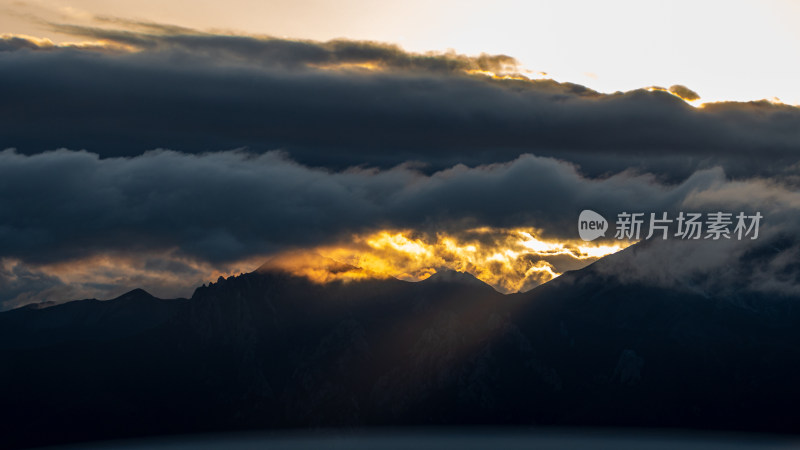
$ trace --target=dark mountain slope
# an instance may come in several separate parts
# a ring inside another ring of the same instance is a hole
[[[139,290],[108,302],[80,301],[42,309],[24,308],[0,314],[0,384],[2,441],[13,446],[142,435],[240,429],[332,426],[504,424],[658,426],[797,432],[800,364],[797,300],[742,293],[734,299],[687,293],[678,289],[621,283],[594,266],[563,276],[528,293],[504,296],[469,275],[443,272],[417,284],[390,279],[320,285],[267,268],[198,288],[191,299],[158,300]],[[626,258],[625,251],[611,258]]]

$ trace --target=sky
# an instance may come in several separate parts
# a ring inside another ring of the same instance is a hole
[[[356,272],[333,270],[316,255],[366,270],[373,276],[419,281],[444,268],[469,272],[504,293],[525,291],[634,243],[608,236],[589,243],[579,240],[575,221],[584,208],[612,218],[622,211],[676,215],[681,211],[762,214],[765,222],[758,240],[656,242],[615,268],[629,280],[701,290],[748,289],[794,295],[800,292],[798,227],[800,223],[800,108],[766,98],[795,96],[797,39],[783,22],[795,17],[790,3],[660,4],[551,5],[405,4],[339,3],[266,3],[96,2],[39,2],[3,2],[0,18],[0,276],[0,310],[45,301],[113,297],[138,287],[162,297],[188,297],[198,285],[257,268],[264,263],[323,282],[347,279]],[[748,270],[732,271],[731,260]]]
[[[46,1],[2,0],[0,6],[8,13],[0,15],[0,28],[4,32],[51,38],[56,42],[69,41],[75,37],[57,32],[33,18],[84,24],[95,16],[117,17],[212,30],[324,41],[339,38],[397,43],[412,52],[453,50],[470,56],[485,53],[511,55],[533,74],[543,72],[555,80],[575,82],[603,92],[625,91],[648,86],[685,85],[701,95],[703,101],[779,99],[790,104],[800,104],[800,63],[795,56],[800,53],[800,4],[791,0],[675,1],[497,1],[489,7],[482,1],[395,1],[375,2],[363,0],[325,1],[206,1],[144,0],[133,2],[100,0]]]

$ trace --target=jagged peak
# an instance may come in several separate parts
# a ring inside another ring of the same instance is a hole
[[[139,288],[136,288],[121,295],[111,300],[119,300],[140,299],[144,298],[149,299],[155,299],[156,297],[151,294],[143,289]]]
[[[462,272],[446,268],[436,269],[438,271],[422,282],[431,283],[441,282],[450,283],[454,283],[467,284],[477,286],[485,286],[490,288],[492,287],[468,272]]]

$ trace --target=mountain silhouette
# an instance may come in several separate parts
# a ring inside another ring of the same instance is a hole
[[[266,264],[258,270],[199,287],[189,299],[161,300],[138,288],[109,301],[83,300],[42,308],[21,308],[0,314],[0,410],[0,444],[14,447],[163,434],[235,430],[412,425],[551,425],[689,428],[797,433],[800,368],[800,312],[794,298],[776,298],[754,293],[742,294],[735,300],[640,283],[624,283],[601,269],[601,262],[566,274],[525,294],[502,295],[470,274],[444,271],[416,284],[391,278],[318,284]],[[607,258],[625,258],[631,248]]]

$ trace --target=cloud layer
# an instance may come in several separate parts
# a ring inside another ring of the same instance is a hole
[[[225,267],[280,251],[351,242],[352,236],[386,229],[411,229],[423,235],[444,232],[457,236],[480,226],[503,228],[534,228],[544,239],[573,240],[577,238],[576,220],[581,209],[594,209],[613,221],[621,211],[658,212],[699,211],[760,212],[766,216],[761,240],[787,234],[798,225],[799,195],[786,186],[765,180],[731,181],[720,168],[699,171],[679,184],[664,184],[652,175],[624,172],[605,178],[584,177],[572,163],[525,154],[512,162],[472,167],[460,165],[428,175],[407,164],[386,170],[355,168],[337,171],[300,165],[278,151],[258,155],[239,151],[192,154],[160,150],[129,158],[102,158],[89,152],[62,150],[26,156],[9,149],[0,153],[0,243],[6,259],[42,266],[90,259],[98,255],[139,255],[138,260],[174,264],[179,260],[192,267]],[[751,243],[733,240],[728,246],[717,243],[715,249],[746,251]]]
[[[586,173],[597,174],[634,167],[675,178],[686,177],[696,169],[720,165],[731,175],[773,174],[796,160],[800,143],[800,109],[766,102],[709,104],[697,109],[677,97],[694,98],[696,94],[684,86],[603,95],[576,84],[525,79],[513,58],[503,55],[413,54],[388,44],[343,40],[327,42],[298,41],[264,37],[219,35],[154,24],[111,21],[112,29],[54,25],[57,30],[92,39],[81,46],[59,46],[19,37],[5,37],[0,46],[0,93],[3,99],[0,148],[15,148],[26,154],[59,148],[85,149],[103,156],[133,156],[158,147],[193,153],[246,147],[257,153],[283,148],[298,162],[338,169],[363,163],[387,168],[409,160],[420,161],[438,170],[458,163],[479,164],[510,161],[526,152],[579,162]]]
[[[54,29],[86,41],[59,45],[43,39],[7,35],[0,39],[0,99],[0,199],[0,302],[8,306],[35,300],[118,294],[121,287],[148,287],[161,296],[188,295],[190,287],[209,277],[253,269],[264,256],[289,249],[339,245],[380,230],[410,230],[428,241],[440,231],[458,237],[477,227],[537,229],[539,239],[575,240],[577,214],[588,207],[612,219],[618,212],[760,211],[766,216],[763,242],[781,249],[764,257],[751,242],[677,244],[652,261],[675,260],[674,271],[660,278],[653,275],[660,267],[630,260],[631,266],[616,269],[630,278],[673,283],[699,271],[720,269],[731,258],[754,266],[747,279],[762,287],[790,293],[800,283],[790,255],[799,254],[791,233],[798,225],[800,174],[800,109],[768,102],[688,104],[699,95],[683,85],[604,94],[573,84],[532,78],[508,55],[413,54],[391,44],[342,40],[319,42],[218,34],[142,22],[102,19],[97,27],[51,24]]]
[[[316,245],[344,238],[351,234],[389,227],[458,231],[466,226],[531,227],[542,230],[542,237],[574,239],[576,214],[587,207],[608,215],[625,210],[659,211],[674,210],[686,197],[726,182],[722,169],[701,170],[680,184],[665,186],[651,176],[625,173],[602,179],[584,178],[572,164],[525,154],[512,162],[474,167],[460,165],[428,175],[404,164],[388,170],[350,168],[339,172],[300,165],[277,151],[258,155],[242,152],[218,152],[195,155],[169,151],[156,151],[132,158],[103,158],[84,151],[62,150],[27,156],[8,149],[0,153],[0,243],[7,256],[41,262],[82,257],[124,246],[131,251],[179,247],[184,254],[210,261],[224,262],[295,246]]]

